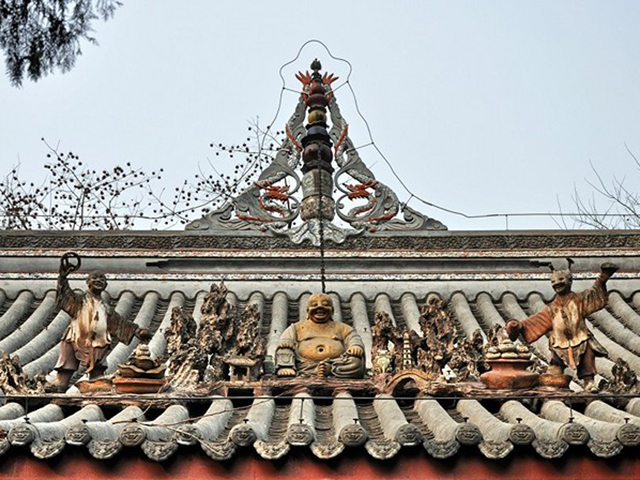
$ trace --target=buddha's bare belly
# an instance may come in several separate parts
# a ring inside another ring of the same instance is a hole
[[[343,354],[346,350],[343,342],[334,338],[326,337],[316,337],[303,340],[298,344],[298,355],[305,359],[316,361],[320,361],[326,359],[336,358]]]

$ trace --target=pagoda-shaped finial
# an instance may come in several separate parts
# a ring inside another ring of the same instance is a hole
[[[326,108],[329,103],[329,99],[326,94],[327,90],[324,85],[324,80],[320,73],[321,65],[320,60],[316,59],[311,63],[311,68],[313,72],[308,79],[309,83],[308,87],[309,91],[305,98],[305,102],[309,109],[307,131],[314,125],[319,125],[320,129],[316,129],[315,133],[322,133],[321,129],[324,128],[326,134],[325,143],[332,145],[330,137],[326,132],[327,124]],[[329,164],[327,170],[331,172],[333,170]],[[305,141],[303,137],[303,146]]]
[[[332,221],[335,214],[335,202],[332,197],[333,185],[332,173],[334,170],[332,165],[333,157],[333,143],[327,128],[327,114],[326,110],[330,100],[327,95],[329,89],[325,87],[325,81],[328,77],[320,74],[321,64],[317,58],[311,64],[312,74],[299,72],[298,79],[303,83],[303,98],[308,109],[306,133],[301,140],[303,165],[302,170],[303,174],[302,182],[303,198],[301,204],[301,218],[306,221],[313,219]]]
[[[407,206],[403,207],[404,221],[397,218],[401,205],[396,194],[386,185],[378,180],[361,159],[359,150],[350,139],[349,127],[340,111],[331,85],[339,78],[332,73],[322,72],[322,63],[316,58],[310,64],[310,71],[298,72],[295,76],[301,83],[301,94],[293,114],[285,126],[286,137],[270,165],[262,171],[257,181],[222,207],[187,226],[191,230],[251,230],[287,236],[297,245],[307,240],[318,247],[326,241],[341,243],[349,236],[389,231],[443,230],[447,228],[436,220],[427,217]],[[337,216],[343,225],[332,223]],[[295,194],[302,189],[302,198]]]
[[[303,173],[318,169],[324,170],[330,173],[333,172],[332,162],[333,156],[332,148],[333,144],[327,129],[327,118],[326,109],[329,103],[329,99],[326,94],[327,90],[324,85],[324,80],[320,73],[321,64],[317,59],[312,62],[311,67],[313,71],[312,75],[299,73],[298,77],[303,84],[303,97],[308,109],[308,123],[306,127],[307,133],[301,140],[303,148]]]

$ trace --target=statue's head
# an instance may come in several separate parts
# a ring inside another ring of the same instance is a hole
[[[92,271],[88,276],[86,280],[89,290],[93,293],[97,295],[101,294],[107,287],[107,281],[106,277],[104,273],[100,271]]]
[[[551,277],[551,284],[554,291],[558,294],[562,295],[570,292],[572,287],[572,283],[573,281],[571,272],[567,269],[568,270],[554,270]]]
[[[319,294],[313,294],[309,299],[307,310],[307,319],[309,319],[316,323],[326,323],[332,320],[333,310],[333,301],[329,295],[323,293]]]

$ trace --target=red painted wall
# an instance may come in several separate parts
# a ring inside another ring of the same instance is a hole
[[[69,447],[58,457],[47,461],[36,460],[27,450],[12,449],[0,459],[0,478],[39,479],[94,479],[111,477],[136,480],[178,478],[191,480],[203,478],[227,478],[236,480],[277,478],[298,480],[339,478],[352,479],[382,478],[389,479],[551,479],[568,478],[584,480],[611,479],[640,479],[640,454],[626,451],[612,459],[599,459],[585,449],[579,449],[561,459],[552,461],[542,459],[532,451],[515,451],[503,460],[488,460],[474,449],[461,452],[453,459],[439,461],[430,457],[420,448],[402,451],[398,458],[385,461],[375,461],[361,450],[347,451],[331,461],[320,461],[305,449],[292,450],[283,460],[272,462],[259,458],[252,449],[240,450],[231,462],[218,462],[211,460],[198,448],[181,448],[175,456],[167,462],[157,463],[145,458],[138,449],[126,450],[110,461],[99,461],[92,458],[84,449]]]

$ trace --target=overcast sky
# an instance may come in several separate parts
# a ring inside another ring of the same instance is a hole
[[[208,145],[212,142],[235,143],[245,139],[249,120],[258,116],[265,125],[274,117],[281,88],[279,66],[293,59],[307,39],[322,39],[335,56],[348,59],[353,66],[351,82],[377,144],[412,191],[428,201],[470,214],[558,211],[558,198],[564,210],[573,210],[570,192],[576,186],[588,193],[585,178],[594,179],[589,166],[590,160],[607,177],[628,175],[630,186],[640,185],[640,177],[624,144],[640,155],[640,1],[442,1],[411,1],[235,2],[125,0],[112,21],[94,24],[99,47],[86,44],[75,68],[66,74],[55,73],[35,83],[26,81],[21,89],[10,86],[7,77],[0,79],[0,161],[5,171],[20,161],[23,171],[36,175],[47,158],[41,136],[99,168],[128,161],[150,169],[163,166],[168,172],[167,186],[215,160],[221,170],[232,171],[232,163],[223,164]],[[347,66],[332,59],[318,44],[305,47],[299,60],[284,70],[287,88],[299,88],[293,75],[318,57],[326,69],[346,78]],[[410,205],[458,230],[505,228],[505,220],[467,220],[422,205],[414,199]],[[336,93],[356,146],[370,142],[364,124],[355,111],[349,90],[344,87]],[[360,153],[379,180],[393,187],[402,201],[410,198],[372,147]],[[545,218],[509,219],[509,228],[554,228],[556,223]],[[285,92],[276,127],[283,127],[297,101],[296,94]]]

